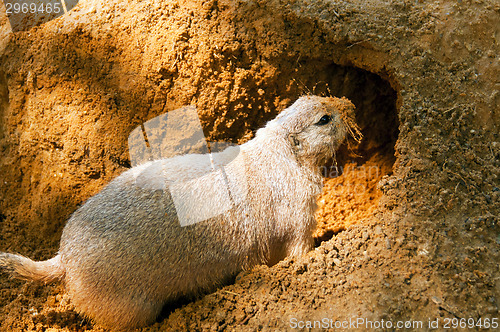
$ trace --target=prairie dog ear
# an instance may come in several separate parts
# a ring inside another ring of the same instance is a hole
[[[289,134],[288,137],[288,139],[292,147],[298,147],[300,145],[300,141],[298,140],[296,135],[294,134]]]

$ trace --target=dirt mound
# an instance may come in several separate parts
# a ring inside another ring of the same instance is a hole
[[[500,185],[499,91],[500,5],[495,1],[412,1],[378,2],[352,1],[235,1],[99,2],[82,0],[70,13],[28,31],[11,33],[4,7],[0,7],[0,251],[20,252],[36,259],[48,259],[57,252],[60,235],[66,219],[81,203],[130,166],[127,139],[132,130],[152,118],[183,105],[196,105],[208,140],[242,143],[252,138],[255,131],[301,95],[309,93],[348,97],[356,105],[356,116],[365,137],[360,146],[346,146],[337,159],[343,175],[330,174],[319,201],[317,249],[300,259],[288,259],[271,268],[261,267],[240,274],[234,283],[194,302],[182,301],[167,307],[157,323],[146,331],[183,330],[281,330],[319,321],[331,327],[355,317],[373,322],[422,322],[424,329],[437,319],[442,329],[447,319],[491,320],[499,317]],[[45,330],[102,331],[74,312],[62,286],[17,282],[0,275],[0,326],[3,331]]]

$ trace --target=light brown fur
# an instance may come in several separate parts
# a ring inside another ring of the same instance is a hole
[[[58,255],[53,259],[43,262],[36,262],[18,255],[0,253],[0,267],[15,277],[43,281],[63,280],[77,310],[102,325],[114,329],[128,329],[153,323],[164,304],[182,296],[188,296],[211,290],[223,284],[243,269],[248,269],[258,264],[272,265],[286,257],[302,255],[313,248],[312,232],[315,226],[316,196],[321,192],[322,180],[319,168],[324,161],[332,156],[350,130],[357,130],[351,115],[342,113],[341,109],[354,109],[348,100],[307,96],[301,98],[258,132],[253,140],[241,145],[238,156],[226,165],[227,185],[234,194],[233,207],[221,215],[181,228],[169,191],[160,188],[169,176],[195,182],[200,188],[213,185],[215,174],[197,166],[198,155],[189,155],[150,162],[133,168],[116,178],[99,193],[91,198],[72,215],[64,229]],[[331,115],[332,121],[325,125],[316,125],[323,115]],[[203,200],[204,191],[200,190],[197,194]]]

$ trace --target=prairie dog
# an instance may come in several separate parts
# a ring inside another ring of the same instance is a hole
[[[63,281],[77,311],[89,317],[102,326],[118,330],[140,327],[154,322],[164,305],[182,296],[191,296],[211,290],[225,283],[239,272],[259,264],[272,265],[286,257],[302,255],[313,248],[312,233],[315,227],[314,212],[316,208],[316,198],[322,187],[322,179],[319,167],[333,155],[348,133],[360,134],[353,120],[354,106],[346,99],[312,96],[303,96],[257,132],[255,138],[238,147],[240,152],[228,159],[224,170],[227,187],[232,194],[230,207],[222,213],[201,221],[186,225],[180,223],[171,192],[164,184],[176,178],[179,192],[191,190],[190,195],[199,201],[222,202],[217,190],[212,191],[209,198],[206,190],[216,186],[221,174],[214,172],[206,172],[196,163],[202,155],[188,155],[153,161],[132,168],[114,179],[100,192],[86,201],[69,219],[63,231],[58,256],[39,263],[17,254],[0,253],[0,268],[18,278],[48,282],[59,280]],[[220,159],[224,160],[234,147],[221,152]]]

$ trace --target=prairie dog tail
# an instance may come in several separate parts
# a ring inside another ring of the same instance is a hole
[[[65,270],[62,264],[60,254],[51,259],[44,261],[36,262],[26,257],[20,255],[5,253],[0,253],[0,271],[2,270],[7,273],[12,277],[15,278],[28,280],[41,281],[46,283],[62,279],[65,274]]]

